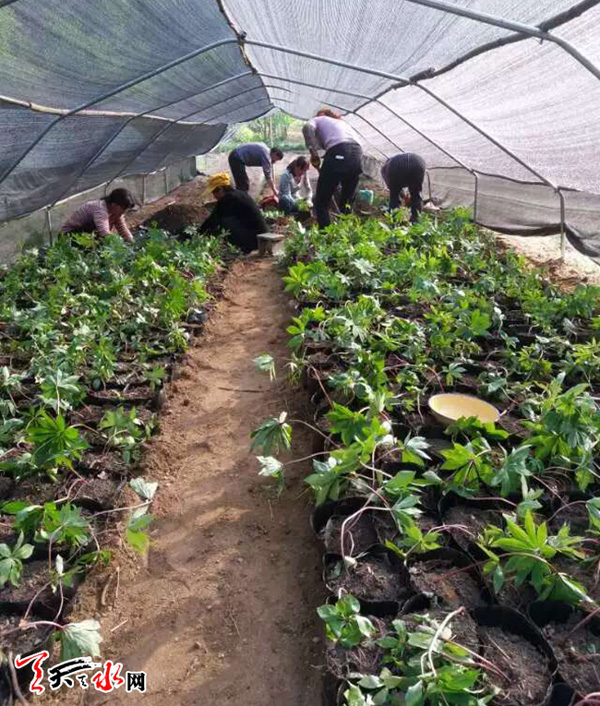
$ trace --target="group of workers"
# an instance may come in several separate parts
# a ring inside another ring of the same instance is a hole
[[[235,188],[228,173],[224,172],[213,175],[209,180],[207,192],[217,201],[211,215],[199,226],[202,233],[228,232],[230,241],[246,253],[257,248],[257,236],[268,230],[263,213],[249,194],[250,184],[247,167],[261,167],[267,182],[280,209],[287,215],[297,212],[300,197],[312,206],[313,195],[308,173],[311,164],[319,173],[314,201],[314,210],[319,228],[325,228],[331,224],[330,208],[338,208],[343,214],[348,212],[355,197],[362,169],[363,152],[355,131],[336,112],[324,107],[303,128],[304,139],[310,154],[310,161],[301,155],[290,163],[281,175],[278,189],[274,181],[273,165],[283,159],[283,152],[275,147],[270,149],[262,143],[250,143],[239,146],[229,154],[229,164]],[[135,205],[129,190],[120,188],[113,191],[102,200],[86,202],[74,212],[61,228],[62,232],[94,232],[104,235],[114,229],[128,242],[134,239],[124,219],[124,213]],[[391,210],[399,208],[401,195],[405,188],[409,194],[404,203],[410,204],[412,222],[416,221],[422,209],[421,193],[426,169],[425,161],[417,154],[402,153],[388,159],[381,170],[383,180],[390,192],[389,206]],[[333,196],[340,190],[337,206]]]

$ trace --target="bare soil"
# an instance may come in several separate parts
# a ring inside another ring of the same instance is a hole
[[[342,552],[342,528],[348,517],[344,516],[334,516],[328,521],[323,534],[326,552],[349,556],[356,556],[366,551],[376,544],[378,540],[371,514],[364,512],[356,518],[347,522],[344,531],[344,546]]]
[[[305,415],[305,393],[288,388],[283,365],[287,356],[285,329],[290,313],[279,275],[270,261],[237,262],[228,277],[226,292],[177,381],[172,383],[159,434],[151,443],[144,463],[147,477],[160,483],[153,509],[152,542],[144,567],[123,548],[107,574],[87,581],[75,618],[98,616],[102,623],[103,657],[123,662],[125,670],[146,670],[148,687],[146,695],[116,692],[110,696],[79,690],[47,696],[66,704],[113,704],[256,706],[279,703],[294,706],[315,706],[321,699],[323,655],[322,628],[315,609],[324,602],[319,546],[309,527],[310,501],[302,479],[310,472],[306,463],[292,464],[286,472],[286,491],[277,499],[268,480],[257,476],[258,465],[249,447],[249,435],[262,419],[287,409],[291,418]],[[279,378],[274,385],[254,366],[253,359],[267,350],[277,359]],[[295,457],[310,455],[311,435],[295,428]]]
[[[130,227],[136,228],[146,222],[150,223],[154,220],[158,220],[158,215],[173,205],[182,206],[188,206],[199,210],[193,212],[197,216],[204,203],[203,193],[207,180],[205,176],[199,176],[189,182],[183,184],[169,193],[164,197],[153,202],[146,204],[137,210],[127,215],[127,220]],[[188,221],[184,226],[191,225],[192,221]],[[167,227],[162,225],[159,227]]]
[[[372,556],[368,555],[359,559],[355,567],[345,569],[342,559],[329,565],[326,570],[326,575],[329,587],[337,595],[350,594],[360,599],[371,601],[394,601],[407,598],[410,593],[410,589],[402,579],[399,570],[383,557]]]
[[[500,693],[493,703],[524,706],[538,706],[543,703],[551,683],[552,677],[547,659],[530,643],[518,635],[508,632],[496,627],[480,627],[479,631],[483,644],[485,657],[494,664],[504,677],[488,672],[489,680],[501,689]]]
[[[595,633],[587,626],[578,628],[583,618],[582,613],[577,613],[564,623],[551,623],[544,628],[544,632],[552,647],[558,662],[558,669],[563,679],[581,695],[592,693],[600,683],[600,629]]]
[[[167,206],[147,218],[143,225],[152,226],[155,222],[157,227],[168,231],[173,234],[181,234],[187,227],[199,225],[208,217],[209,211],[204,207],[198,204],[178,203],[167,205]]]
[[[417,591],[432,593],[441,601],[443,605],[452,608],[463,606],[469,609],[484,605],[480,587],[476,581],[466,569],[462,570],[448,560],[432,560],[415,563],[409,570],[412,581]]]

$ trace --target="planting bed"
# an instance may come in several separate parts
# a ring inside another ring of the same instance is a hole
[[[114,235],[100,242],[88,234],[60,240],[43,251],[30,251],[0,275],[0,495],[0,649],[6,658],[10,653],[24,655],[58,640],[63,654],[91,653],[101,640],[97,621],[67,624],[70,606],[78,586],[93,565],[108,562],[117,527],[124,527],[125,538],[134,549],[144,552],[149,542],[145,530],[151,521],[148,511],[158,484],[144,481],[137,469],[146,441],[158,427],[157,413],[165,399],[165,383],[175,377],[177,357],[185,351],[194,335],[199,332],[217,288],[212,283],[233,257],[221,240],[197,238],[182,244],[162,231],[151,230],[130,246]],[[13,686],[5,659],[0,674],[0,702],[9,703]],[[127,485],[130,490],[125,508],[122,495]]]
[[[297,313],[289,329],[292,374],[309,389],[316,409],[314,471],[306,480],[316,499],[313,528],[326,548],[324,578],[332,599],[318,610],[329,638],[327,694],[330,705],[416,704],[568,704],[582,701],[600,687],[600,644],[596,638],[600,569],[599,398],[600,388],[600,323],[599,288],[581,286],[565,292],[470,223],[468,213],[458,210],[437,219],[426,218],[411,228],[392,218],[342,219],[327,232],[296,233],[285,243],[286,288],[296,299]],[[442,391],[473,393],[495,405],[502,414],[496,426],[465,418],[445,429],[427,410],[428,397]],[[261,451],[262,474],[282,480],[286,469],[276,458],[278,451],[291,445],[292,426],[283,415],[266,420],[253,434],[253,446]],[[531,610],[541,601],[553,601],[567,611],[561,625],[550,625]]]

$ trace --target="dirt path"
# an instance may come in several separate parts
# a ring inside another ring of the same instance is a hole
[[[191,353],[182,378],[173,384],[169,409],[147,458],[148,476],[161,482],[154,512],[162,517],[153,524],[153,542],[144,569],[123,571],[115,609],[101,616],[104,637],[103,657],[123,661],[126,669],[148,672],[148,693],[127,695],[123,689],[109,696],[80,691],[74,703],[96,705],[142,703],[151,705],[316,706],[320,703],[321,680],[318,665],[322,660],[321,629],[314,610],[323,600],[320,578],[320,552],[309,527],[310,502],[306,493],[300,497],[307,468],[302,464],[290,466],[286,491],[279,500],[267,492],[268,483],[257,475],[258,465],[248,447],[250,431],[264,418],[285,409],[296,415],[303,414],[304,394],[290,391],[283,380],[271,386],[266,375],[255,370],[253,359],[267,350],[278,359],[280,374],[286,353],[285,328],[290,314],[279,276],[271,261],[238,262],[229,276],[226,297],[217,307],[204,338]],[[296,454],[310,455],[311,439],[297,435]]]

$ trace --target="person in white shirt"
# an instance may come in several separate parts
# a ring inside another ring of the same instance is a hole
[[[306,144],[311,154],[311,162],[320,172],[315,199],[315,209],[319,228],[325,228],[331,224],[329,207],[336,188],[341,184],[340,210],[344,213],[349,211],[355,196],[362,168],[362,150],[355,133],[349,125],[343,121],[339,115],[330,109],[324,108],[318,111],[317,116],[306,123],[303,128],[303,132]],[[318,150],[326,150],[322,166]]]
[[[286,169],[280,177],[279,192],[279,205],[281,209],[287,215],[298,211],[297,205],[299,198],[304,198],[307,202],[309,206],[312,206],[312,188],[308,176],[309,167],[310,167],[308,160],[303,156],[299,156],[288,165]]]

